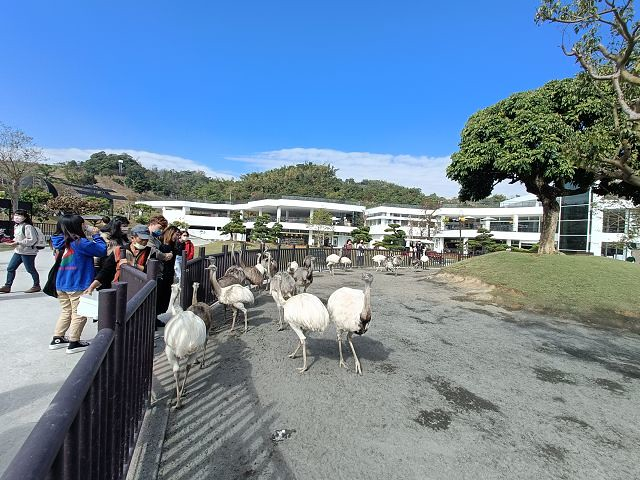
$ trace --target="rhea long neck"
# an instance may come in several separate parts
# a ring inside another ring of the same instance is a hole
[[[363,308],[361,312],[361,319],[368,321],[371,319],[371,299],[370,290],[371,282],[365,282]]]
[[[216,275],[216,271],[210,269],[209,274],[210,278],[210,282],[215,293],[218,298],[220,297],[221,292],[221,288],[217,280]]]

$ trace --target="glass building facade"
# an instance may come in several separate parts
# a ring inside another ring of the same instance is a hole
[[[568,253],[586,252],[590,250],[590,236],[589,238],[591,215],[591,191],[588,192],[570,196],[561,197],[560,202],[559,241],[559,250]]]

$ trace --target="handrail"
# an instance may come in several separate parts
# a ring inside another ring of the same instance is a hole
[[[46,477],[54,462],[69,430],[76,417],[114,338],[114,331],[106,328],[99,331],[91,344],[91,348],[86,350],[68,377],[74,381],[66,381],[55,396],[51,403],[28,437],[19,453],[1,477],[5,480],[40,480]]]

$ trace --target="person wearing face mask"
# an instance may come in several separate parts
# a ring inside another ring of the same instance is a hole
[[[148,224],[148,228],[151,234],[151,238],[149,239],[149,243],[153,246],[159,249],[162,243],[160,239],[164,230],[168,227],[168,222],[166,218],[162,215],[158,215],[151,218]]]
[[[35,246],[38,240],[36,231],[33,225],[31,218],[26,210],[19,209],[15,211],[13,218],[15,224],[13,241],[5,244],[15,246],[14,253],[7,267],[7,275],[5,285],[0,288],[0,293],[10,293],[12,285],[16,275],[16,271],[21,264],[24,264],[26,270],[31,276],[33,280],[33,286],[23,293],[35,293],[41,291],[39,276],[35,266],[35,260],[38,250]]]
[[[186,260],[193,260],[195,253],[195,248],[193,244],[190,240],[188,231],[184,230],[181,234],[181,241],[183,248],[186,253]]]
[[[100,231],[101,236],[107,244],[107,252],[106,256],[94,258],[94,263],[96,274],[94,280],[84,293],[90,295],[94,290],[98,290],[110,288],[116,274],[118,261],[127,257],[122,254],[129,242],[127,236],[129,223],[128,219],[122,216],[116,216],[106,225]]]

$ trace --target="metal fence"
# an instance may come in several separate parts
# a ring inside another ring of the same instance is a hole
[[[158,271],[158,262],[151,260],[146,274],[126,266],[122,268],[122,282],[114,284],[114,288],[100,291],[98,333],[49,406],[2,477],[7,480],[66,479],[121,479],[125,476],[150,395],[153,359],[156,294],[156,278]]]
[[[183,309],[187,309],[191,305],[193,282],[199,282],[198,300],[211,304],[216,300],[211,285],[207,268],[212,261],[217,267],[217,278],[221,277],[228,268],[235,263],[226,244],[221,253],[206,256],[204,247],[200,247],[198,255],[191,260],[187,261],[183,254],[181,265],[181,292],[180,303]],[[280,270],[286,269],[293,260],[302,265],[304,258],[308,255],[315,256],[314,271],[322,271],[327,269],[326,261],[327,255],[334,254],[341,256],[343,252],[341,248],[300,246],[284,247],[280,246],[275,249],[268,249]],[[393,256],[398,255],[401,259],[400,267],[411,267],[413,258],[407,251],[374,250],[370,249],[361,250],[361,257],[358,250],[354,248],[346,252],[352,263],[352,267],[374,268],[378,265],[372,260],[375,255]],[[441,254],[433,253],[427,262],[419,262],[416,268],[440,268],[472,257],[472,254],[465,254],[451,253]],[[245,265],[250,266],[256,265],[260,249],[246,249],[243,244],[243,248],[236,253],[242,260]]]

